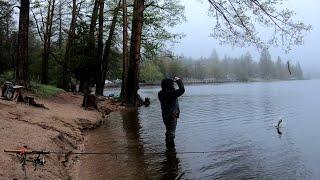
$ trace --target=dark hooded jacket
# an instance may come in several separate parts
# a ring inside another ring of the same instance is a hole
[[[164,79],[161,84],[162,88],[158,94],[158,98],[159,98],[161,104],[162,114],[163,120],[166,121],[173,118],[175,116],[177,119],[179,116],[180,111],[179,107],[178,98],[179,97],[185,92],[184,86],[182,80],[178,80],[176,81],[178,85],[179,89],[175,89],[174,86],[174,81],[171,79]]]

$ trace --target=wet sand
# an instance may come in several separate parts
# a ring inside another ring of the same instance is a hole
[[[63,93],[49,99],[45,99],[35,98],[36,101],[45,105],[50,110],[28,106],[28,105],[0,99],[0,179],[24,179],[24,173],[21,165],[15,154],[5,153],[2,151],[5,149],[19,149],[24,146],[32,150],[41,150],[63,152],[73,151],[74,152],[80,152],[84,151],[85,130],[89,129],[93,129],[103,124],[105,120],[105,116],[100,112],[89,110],[84,110],[81,106],[82,100],[82,96],[69,93]],[[80,157],[75,155],[67,156],[64,154],[50,154],[45,156],[46,164],[34,171],[34,166],[30,163],[26,166],[28,179],[76,179],[79,173],[79,167]],[[98,103],[104,113],[107,113],[118,109],[119,105],[111,99]]]

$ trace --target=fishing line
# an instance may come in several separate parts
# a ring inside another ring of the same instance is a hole
[[[6,150],[5,148],[4,152],[9,153],[15,153],[22,154],[20,153],[33,154],[52,154],[75,155],[130,155],[134,154],[134,155],[138,154],[149,155],[153,155],[172,154],[201,154],[220,153],[227,153],[244,152],[244,150],[225,150],[205,151],[178,151],[172,150],[160,152],[145,152],[141,153],[137,152],[138,153],[130,152],[83,152],[63,151],[37,151],[13,150]]]
[[[153,155],[172,154],[201,154],[220,153],[231,153],[240,152],[244,152],[244,150],[228,150],[222,151],[224,150],[219,151],[217,150],[215,151],[183,151],[179,152],[173,151],[155,152],[134,153],[132,152],[71,152],[73,151],[68,152],[50,151],[48,151],[50,155],[51,154],[68,154],[73,155],[71,154],[78,155],[128,155],[132,154],[136,155],[137,154],[149,155]]]

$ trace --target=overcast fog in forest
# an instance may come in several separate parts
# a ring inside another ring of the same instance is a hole
[[[175,27],[173,31],[184,33],[186,35],[179,43],[174,45],[174,52],[179,55],[196,58],[203,57],[208,57],[215,48],[221,59],[225,55],[233,57],[237,57],[249,51],[257,62],[259,60],[260,54],[258,50],[254,47],[244,47],[246,48],[233,47],[229,45],[220,45],[218,40],[217,40],[209,36],[212,31],[213,22],[212,18],[208,16],[208,11],[204,11],[203,9],[208,9],[208,5],[206,1],[193,0],[189,0],[184,3],[186,7],[185,8],[187,22]],[[269,49],[274,61],[279,56],[281,56],[283,60],[299,61],[304,71],[306,76],[316,77],[320,77],[319,69],[320,69],[319,55],[320,45],[320,26],[319,11],[320,1],[316,0],[303,0],[305,1],[288,0],[287,5],[288,7],[296,12],[296,18],[304,22],[304,23],[312,25],[313,30],[306,35],[304,45],[296,46],[288,53],[281,49],[281,47],[277,48],[273,47]]]

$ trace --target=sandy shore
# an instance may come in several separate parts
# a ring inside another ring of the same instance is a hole
[[[27,105],[10,101],[0,100],[0,179],[24,179],[24,172],[20,163],[16,155],[2,152],[5,149],[19,149],[24,146],[32,150],[41,150],[63,152],[73,151],[78,152],[84,151],[85,130],[89,129],[93,129],[104,123],[106,114],[119,109],[119,104],[112,100],[107,100],[99,102],[99,106],[103,113],[91,110],[84,110],[81,106],[82,100],[82,96],[69,93],[63,93],[48,99],[34,99],[39,103],[44,104],[50,110],[32,107]],[[80,158],[75,155],[67,156],[64,154],[50,154],[45,156],[46,164],[34,171],[34,167],[31,162],[26,166],[28,179],[75,179],[79,173],[80,165]]]

